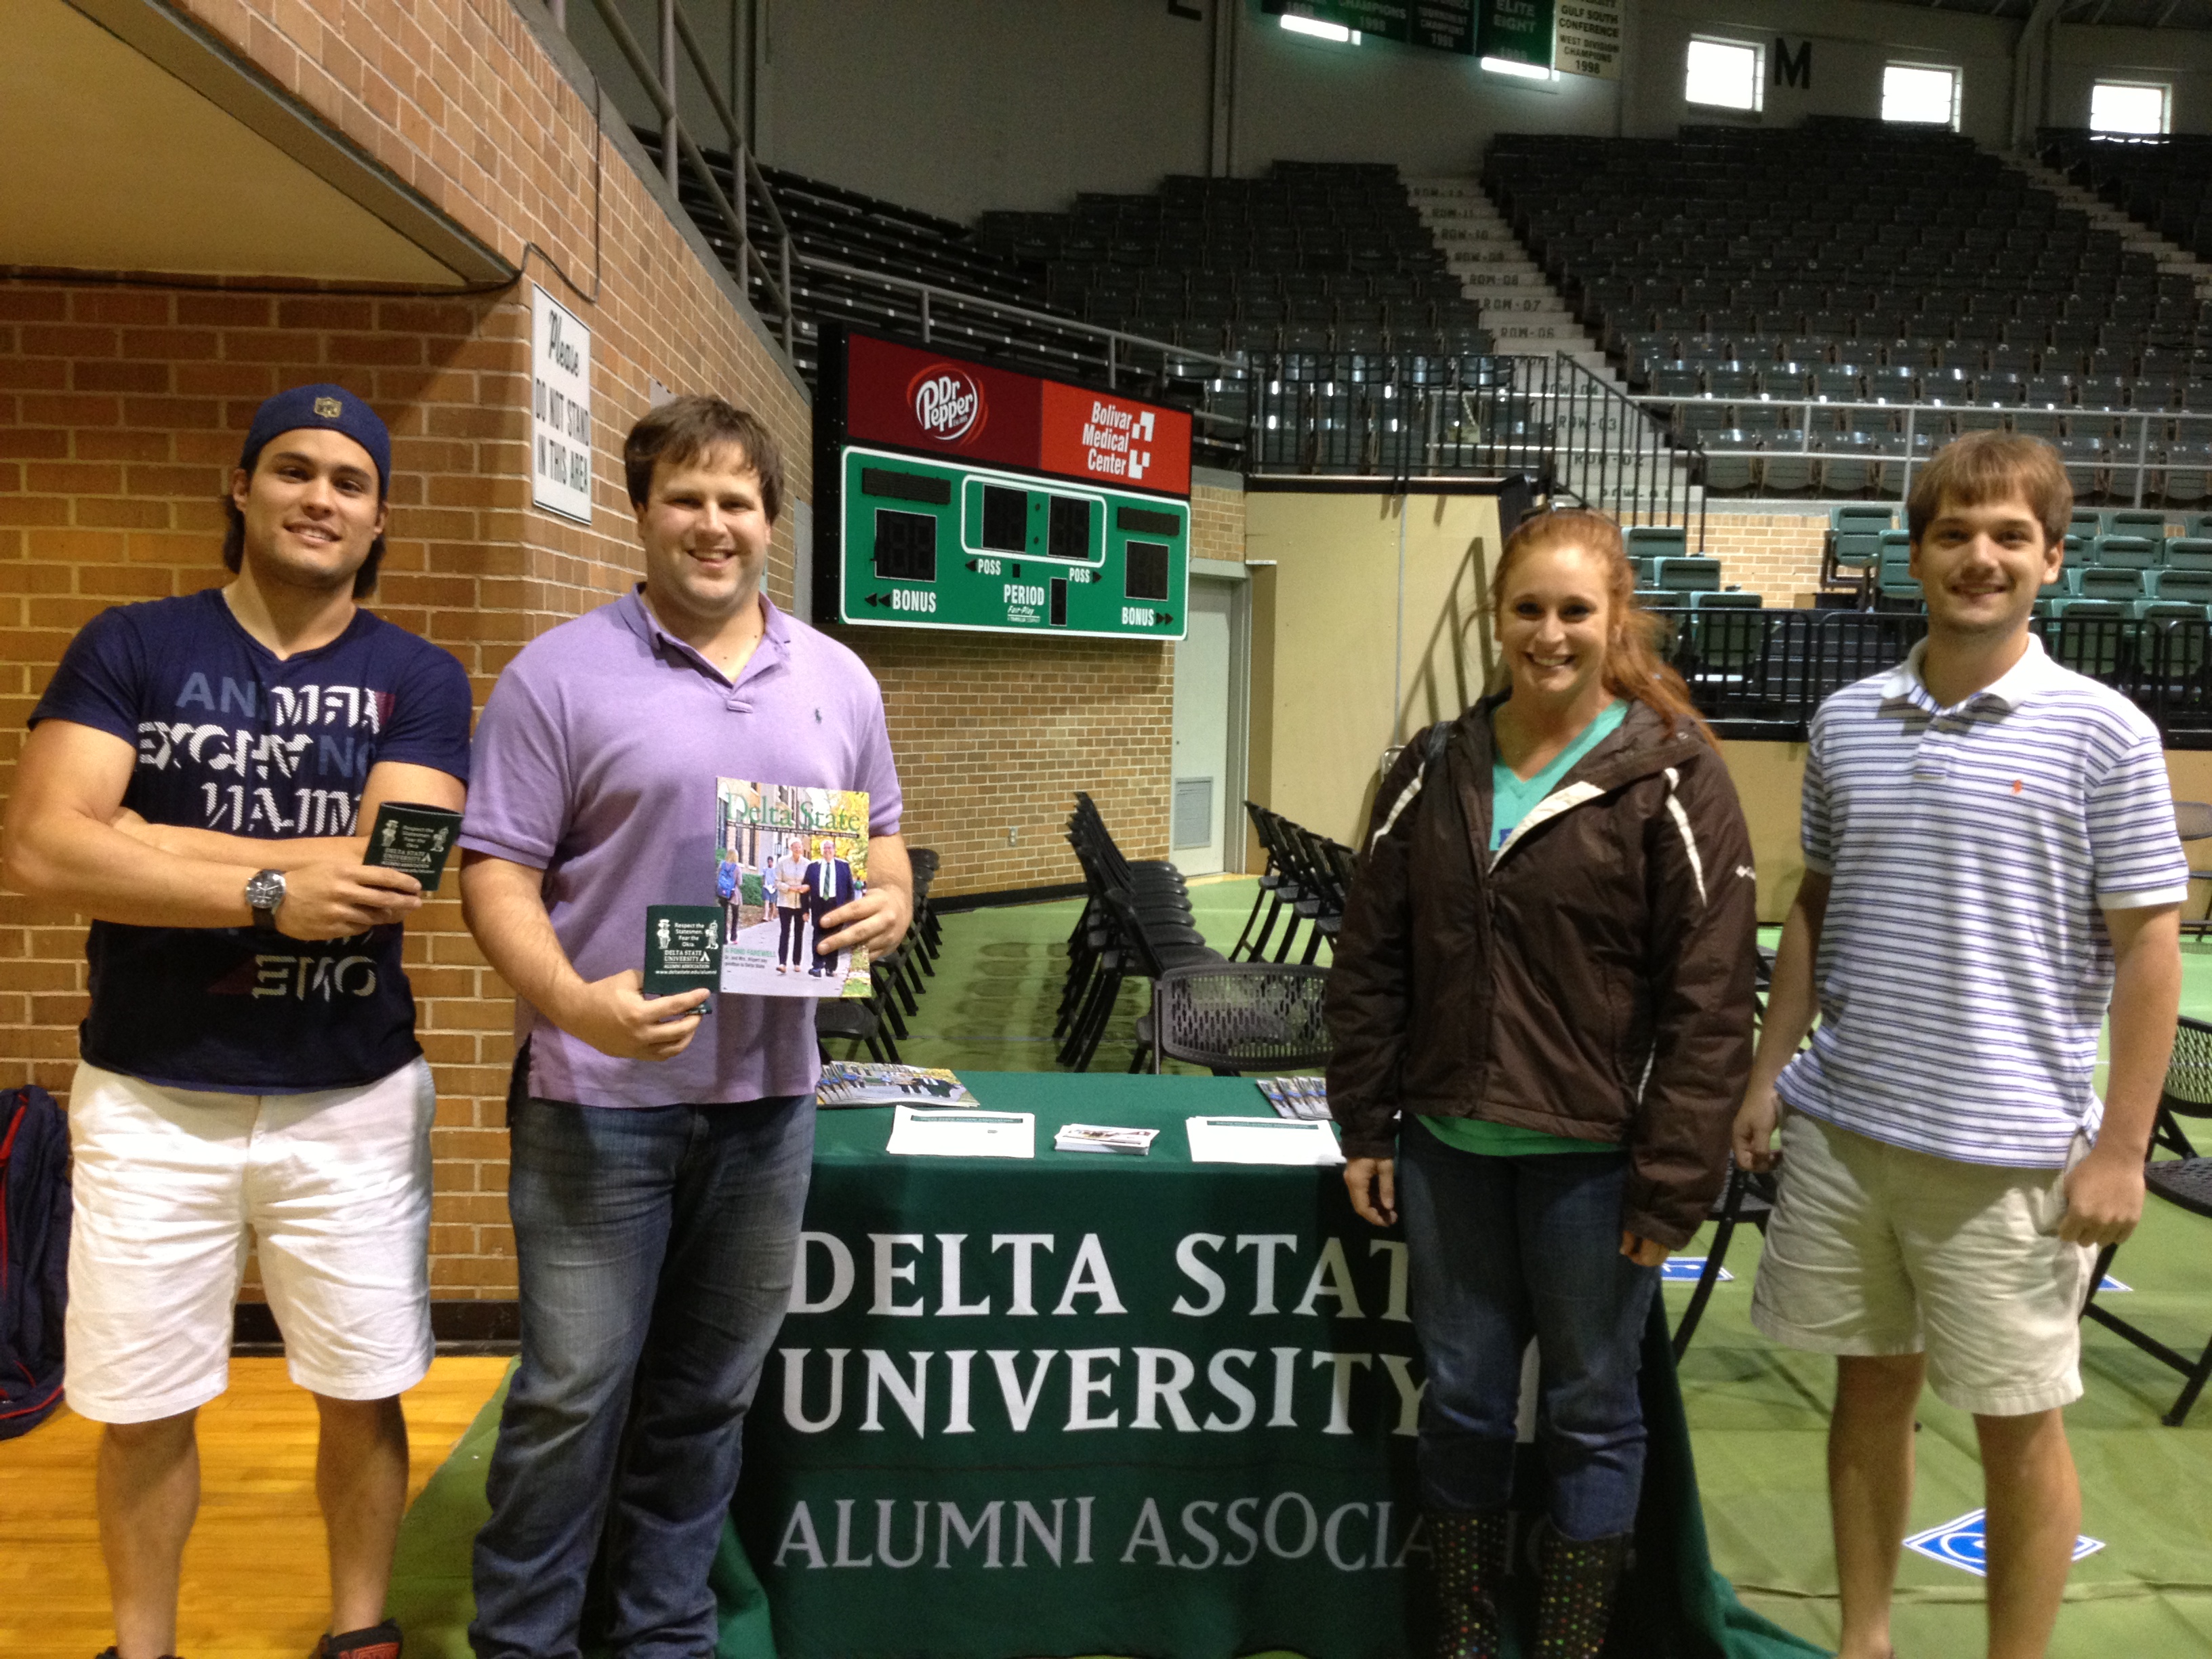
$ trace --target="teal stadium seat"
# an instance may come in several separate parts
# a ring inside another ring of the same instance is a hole
[[[2146,595],[2145,570],[2140,568],[2089,565],[2076,574],[2075,592],[2081,601],[2116,601],[2130,606]],[[2060,615],[2070,614],[2070,609],[2062,606]]]
[[[1638,526],[1628,528],[1625,532],[1626,549],[1631,557],[1647,561],[1686,555],[1686,529],[1681,526]]]
[[[2128,630],[2114,624],[2133,620],[2133,600],[2087,597],[2059,599],[2054,606],[2056,623],[2045,631],[2045,644],[2054,659],[2074,671],[2094,677],[2110,675],[2118,670],[2126,646]]]
[[[2172,599],[2148,599],[2136,602],[2133,608],[2133,614],[2139,620],[2170,620],[2204,622],[2209,615],[2206,605]]]
[[[1719,591],[1721,585],[1721,563],[1717,558],[1687,556],[1662,557],[1656,561],[1655,586],[1679,592],[1708,592]]]
[[[2172,538],[2166,544],[2164,567],[2166,571],[2184,570],[2212,572],[2212,538],[2194,537]]]
[[[1843,505],[1832,510],[1831,520],[1832,561],[1835,571],[1863,574],[1880,564],[1881,536],[1892,528],[1894,515],[1889,508],[1859,505]]]
[[[2155,541],[2131,532],[2119,534],[2107,533],[2091,545],[2087,563],[2094,568],[2150,570],[2160,564],[2164,546],[2163,537]]]
[[[2124,508],[2106,511],[2104,534],[2108,539],[2114,537],[2139,537],[2149,539],[2154,544],[2163,542],[2169,532],[2166,515],[2161,510]]]
[[[2212,605],[2212,564],[2202,568],[2178,568],[2171,567],[2149,573],[2149,597],[2161,602],[2180,602],[2201,606]]]
[[[1919,601],[1924,596],[1918,582],[1911,574],[1910,568],[1911,549],[1909,532],[1891,530],[1880,535],[1876,578],[1877,592],[1884,599]]]
[[[1737,590],[1692,591],[1690,597],[1692,608],[1700,611],[1728,609],[1757,610],[1764,607],[1761,595]]]

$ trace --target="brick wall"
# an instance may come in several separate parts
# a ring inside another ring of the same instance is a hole
[[[1826,520],[1825,515],[1731,514],[1710,514],[1705,522],[1705,551],[1723,560],[1723,581],[1760,594],[1769,607],[1787,609],[1809,601],[1808,596],[1818,589]]]
[[[1196,558],[1243,564],[1245,558],[1245,528],[1244,496],[1241,489],[1227,489],[1200,485],[1194,487],[1191,500],[1190,556]]]
[[[913,629],[839,629],[839,635],[865,658],[884,690],[890,732],[905,793],[904,835],[912,844],[936,848],[944,860],[939,893],[994,892],[1076,882],[1081,876],[1061,832],[1077,789],[1091,793],[1122,848],[1133,858],[1163,858],[1167,848],[1173,647],[1146,642],[1077,638],[1050,640]]]
[[[679,390],[715,390],[758,410],[785,441],[793,500],[811,495],[807,404],[507,0],[425,9],[374,0],[319,14],[295,5],[202,3],[186,8],[575,312],[592,329],[597,521],[576,526],[529,507],[528,289],[465,297],[217,292],[89,280],[0,282],[0,797],[8,792],[26,716],[72,632],[103,605],[197,589],[220,581],[221,493],[258,400],[289,383],[337,380],[372,402],[395,432],[393,507],[378,611],[455,652],[481,696],[527,639],[601,601],[632,577],[635,540],[618,468],[618,439],[647,405],[647,376]],[[424,1044],[439,1080],[432,1285],[441,1298],[514,1295],[505,1206],[504,1089],[511,1052],[511,995],[476,951],[451,896],[427,906],[407,942]],[[81,918],[0,894],[0,1078],[33,1078],[65,1097],[84,1000]],[[770,592],[788,597],[793,562],[787,514],[771,557]]]
[[[678,391],[714,391],[757,409],[784,441],[792,501],[811,496],[806,400],[668,217],[659,198],[507,0],[461,0],[441,9],[373,0],[318,10],[272,0],[185,0],[182,7],[576,313],[592,330],[596,522],[576,526],[529,507],[528,288],[465,296],[216,291],[113,280],[0,280],[0,799],[9,792],[25,719],[75,629],[106,605],[191,591],[222,581],[220,495],[255,404],[280,386],[316,379],[343,382],[380,410],[395,435],[392,516],[377,611],[454,652],[481,697],[524,642],[618,591],[635,573],[634,532],[619,471],[618,440],[647,405],[647,377]],[[1166,848],[1173,647],[848,630],[884,681],[914,838],[945,854],[945,891],[1028,887],[1074,878],[1060,828],[1075,788],[1090,789],[1133,856],[1161,856]],[[438,1297],[512,1297],[514,1283],[505,1207],[504,1091],[511,1054],[511,994],[482,961],[450,896],[426,906],[406,945],[423,1042],[439,1079],[432,1279]],[[65,1098],[84,1002],[82,918],[0,893],[0,1082],[33,1078]],[[1201,490],[1193,544],[1200,556],[1242,559],[1241,495]],[[786,511],[770,558],[770,594],[789,599],[793,515]]]
[[[944,860],[939,894],[995,892],[1073,883],[1081,878],[1061,831],[1076,790],[1091,793],[1123,850],[1133,858],[1164,858],[1169,851],[1174,646],[1115,640],[1045,639],[915,629],[841,629],[838,635],[866,660],[884,689],[890,730],[906,797],[904,830],[911,843],[937,848]],[[1192,491],[1191,556],[1243,563],[1243,493],[1200,485]]]

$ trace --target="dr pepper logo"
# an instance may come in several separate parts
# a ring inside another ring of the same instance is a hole
[[[948,444],[960,442],[981,427],[985,416],[984,399],[981,386],[969,374],[951,364],[939,363],[921,371],[909,384],[909,398],[915,421],[926,436]]]

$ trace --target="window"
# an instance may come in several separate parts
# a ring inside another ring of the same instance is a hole
[[[2100,82],[2093,86],[2089,124],[2092,131],[2142,135],[2160,135],[2170,131],[2171,87],[2162,84]]]
[[[1961,74],[1954,68],[1894,64],[1886,66],[1883,80],[1881,118],[1884,121],[1942,125],[1955,131],[1959,126]]]
[[[1760,47],[1734,41],[1693,37],[1688,44],[1684,94],[1686,102],[1694,105],[1753,112],[1761,108],[1763,94],[1763,54]]]

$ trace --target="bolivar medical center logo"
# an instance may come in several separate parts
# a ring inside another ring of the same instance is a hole
[[[1132,410],[1108,399],[1096,398],[1082,430],[1085,468],[1095,476],[1115,477],[1133,483],[1141,482],[1152,464],[1151,448],[1157,418],[1152,410]]]
[[[916,423],[927,437],[951,445],[959,445],[981,431],[987,416],[986,400],[980,383],[971,375],[951,363],[939,362],[918,373],[908,384],[908,395]]]

